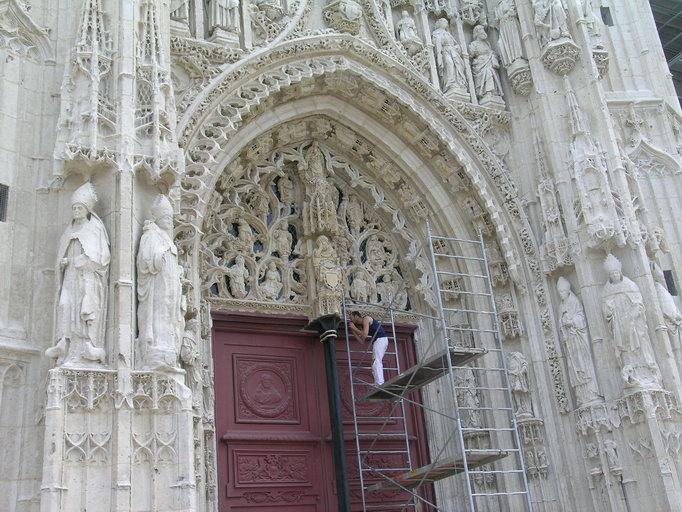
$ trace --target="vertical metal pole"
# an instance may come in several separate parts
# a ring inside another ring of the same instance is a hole
[[[475,507],[472,487],[467,458],[466,447],[463,434],[457,395],[457,385],[455,379],[454,371],[450,354],[450,343],[448,325],[445,316],[439,276],[433,244],[432,234],[430,224],[427,223],[427,235],[429,250],[431,257],[431,261],[438,306],[447,357],[449,378],[452,388],[456,419],[459,445],[461,450],[469,505],[471,512],[475,512]]]
[[[513,436],[516,447],[518,449],[517,454],[520,465],[522,479],[526,497],[526,503],[528,511],[532,511],[532,505],[522,449],[517,427],[516,416],[513,409],[513,401],[509,384],[508,372],[500,332],[499,317],[497,311],[492,285],[485,246],[481,230],[479,228],[478,233],[483,262],[483,269],[491,306],[493,312],[494,330],[494,336],[496,341],[501,367],[504,368],[503,376],[506,389],[506,397],[513,427]]]
[[[312,321],[303,330],[307,332],[313,332],[317,334],[324,347],[325,361],[329,414],[331,426],[333,454],[337,492],[338,512],[350,512],[350,504],[347,477],[345,453],[341,415],[341,403],[336,360],[336,349],[337,329],[341,318],[336,314],[322,316]]]
[[[347,323],[348,319],[346,301],[344,296],[342,303],[342,308],[344,327],[344,331],[347,350],[349,381],[350,386],[354,428],[358,467],[358,471],[362,502],[362,511],[365,512],[366,508],[364,477],[361,449],[359,437],[359,429],[357,417],[354,386],[354,372],[352,362],[351,347],[348,327]]]

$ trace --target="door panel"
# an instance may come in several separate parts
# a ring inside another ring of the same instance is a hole
[[[306,323],[301,319],[277,319],[274,325],[265,318],[232,315],[214,319],[214,353],[216,400],[216,427],[219,438],[218,455],[221,511],[249,511],[272,510],[273,505],[280,512],[309,510],[313,512],[332,510],[328,504],[333,498],[329,483],[333,476],[330,453],[325,439],[329,424],[327,408],[322,347],[308,335],[298,332]]]

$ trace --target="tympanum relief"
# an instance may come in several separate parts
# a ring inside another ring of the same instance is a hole
[[[237,303],[246,308],[308,311],[311,303],[317,308],[317,315],[338,311],[343,293],[355,301],[391,305],[400,309],[409,308],[406,280],[395,237],[385,226],[380,216],[357,191],[350,187],[335,166],[338,161],[318,140],[277,150],[261,163],[235,166],[224,174],[218,186],[210,212],[205,220],[202,247],[205,281],[203,290],[219,302]]]

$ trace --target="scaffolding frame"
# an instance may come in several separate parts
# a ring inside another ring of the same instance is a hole
[[[420,494],[427,486],[448,477],[462,475],[464,481],[455,497],[455,510],[479,511],[498,510],[513,511],[532,510],[522,450],[517,427],[499,323],[483,236],[479,230],[477,241],[434,235],[427,224],[427,240],[438,316],[394,308],[392,303],[381,305],[344,298],[342,305],[357,463],[363,511],[386,510],[442,511],[451,509],[447,503],[436,504]],[[390,325],[389,348],[383,357],[392,356],[396,366],[383,367],[389,376],[380,387],[357,375],[371,368],[374,338],[370,340],[365,351],[353,350],[348,327],[349,309],[351,304],[358,308],[381,314]],[[447,427],[440,439],[428,439],[430,463],[414,469],[406,405],[420,409]],[[430,343],[421,349],[419,363],[401,371],[395,316],[403,314],[420,319],[420,323],[431,328]],[[358,414],[359,404],[374,401],[387,402],[388,408],[379,427],[366,432],[364,421],[381,419],[375,416],[367,417]],[[367,494],[381,489],[395,489],[410,496],[402,503],[368,503]],[[373,455],[402,455],[407,467],[376,467],[371,463]],[[411,395],[414,391],[440,384],[440,397],[433,406]],[[385,432],[390,422],[400,423],[401,432]],[[391,450],[383,449],[381,442],[390,440],[397,444]],[[443,283],[453,278],[459,283],[458,287]],[[358,388],[371,390],[359,397]],[[469,375],[466,385],[462,385],[462,375]],[[460,247],[465,247],[468,253],[460,254]],[[453,301],[459,301],[459,307],[450,306]],[[454,317],[466,321],[452,323]],[[378,482],[369,485],[370,478]]]

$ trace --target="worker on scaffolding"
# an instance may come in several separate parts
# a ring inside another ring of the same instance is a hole
[[[379,386],[384,383],[383,368],[383,358],[388,346],[388,338],[380,322],[367,315],[364,315],[358,311],[353,311],[350,316],[349,328],[356,339],[361,343],[368,342],[373,343],[373,360],[372,369],[375,385]]]

